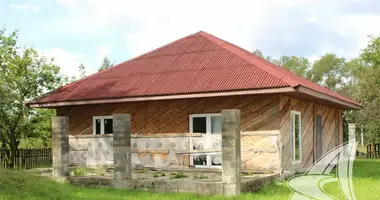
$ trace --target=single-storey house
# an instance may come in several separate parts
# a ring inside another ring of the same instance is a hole
[[[201,31],[175,41],[139,56],[59,88],[27,104],[31,107],[56,109],[57,116],[68,116],[70,133],[70,158],[72,162],[94,165],[112,163],[112,142],[113,124],[112,113],[131,113],[132,147],[135,151],[133,163],[160,167],[177,166],[186,167],[217,167],[221,166],[220,151],[220,134],[221,130],[220,113],[222,109],[237,109],[241,110],[242,150],[242,170],[274,170],[291,171],[307,168],[322,155],[343,142],[343,111],[362,108],[359,103],[301,77],[237,46],[205,32]]]

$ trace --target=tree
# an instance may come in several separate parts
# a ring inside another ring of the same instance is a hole
[[[109,68],[113,66],[113,62],[112,64],[111,61],[106,54],[103,59],[102,65],[100,67],[98,71],[101,71],[105,69]]]
[[[367,64],[371,66],[378,67],[380,66],[380,37],[370,36],[369,35],[370,39],[368,46],[362,51],[361,56],[362,60]]]
[[[10,152],[7,158],[9,167],[14,167],[14,159],[21,139],[28,136],[32,129],[30,118],[33,114],[33,110],[25,106],[26,101],[36,98],[44,92],[51,90],[58,86],[60,82],[61,76],[59,76],[59,67],[53,64],[51,60],[49,61],[44,58],[39,56],[37,52],[32,48],[19,47],[17,44],[18,32],[14,31],[7,36],[5,28],[0,31],[0,141],[3,148],[9,148]]]
[[[343,80],[343,76],[342,71],[345,65],[345,59],[336,55],[332,53],[327,53],[318,60],[314,62],[311,69],[307,73],[307,78],[312,81],[316,83],[326,87],[332,90],[336,91],[342,86]]]
[[[86,72],[85,67],[83,63],[81,63],[78,68],[79,69],[80,77],[81,78],[87,77],[86,76]]]
[[[308,70],[310,66],[310,62],[306,58],[302,57],[292,56],[285,56],[287,55],[280,57],[280,59],[277,59],[273,61],[276,64],[283,67],[288,69],[293,72],[303,77],[306,77],[307,73]]]
[[[372,38],[367,47],[362,50],[361,57],[364,66],[360,68],[358,74],[356,90],[356,96],[357,100],[361,102],[364,108],[357,113],[357,118],[359,122],[364,128],[366,136],[371,143],[380,142],[380,92],[379,94],[380,85],[380,37],[370,37]]]

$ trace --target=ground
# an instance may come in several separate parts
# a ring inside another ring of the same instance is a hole
[[[194,194],[162,194],[146,192],[142,192],[134,190],[121,190],[110,188],[91,188],[77,187],[64,183],[58,183],[24,171],[0,171],[0,199],[15,200],[24,199],[22,200],[41,199],[81,199],[98,200],[102,199],[117,200],[121,199],[132,200],[140,199],[145,200],[162,200],[167,199],[172,200],[185,199],[183,200],[198,199],[202,200],[209,199],[236,199],[231,198],[208,196],[201,196]],[[380,166],[380,160],[356,160],[354,166],[354,188],[357,199],[364,199],[369,200],[376,199],[380,199]],[[261,200],[277,199],[282,200],[287,200],[291,192],[287,187],[285,182],[276,182],[265,186],[257,192],[252,194],[248,193],[243,194],[237,198],[246,200],[250,199]],[[331,182],[325,189],[329,192],[340,199],[344,199],[339,194],[339,187]]]

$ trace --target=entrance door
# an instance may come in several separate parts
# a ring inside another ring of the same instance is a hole
[[[316,123],[315,121],[316,127],[316,160],[318,160],[322,155],[322,147],[323,143],[322,136],[322,116],[318,115],[316,117]]]

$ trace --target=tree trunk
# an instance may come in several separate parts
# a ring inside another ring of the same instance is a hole
[[[376,153],[376,145],[374,140],[371,146],[372,154],[374,159],[376,159],[378,157]]]

